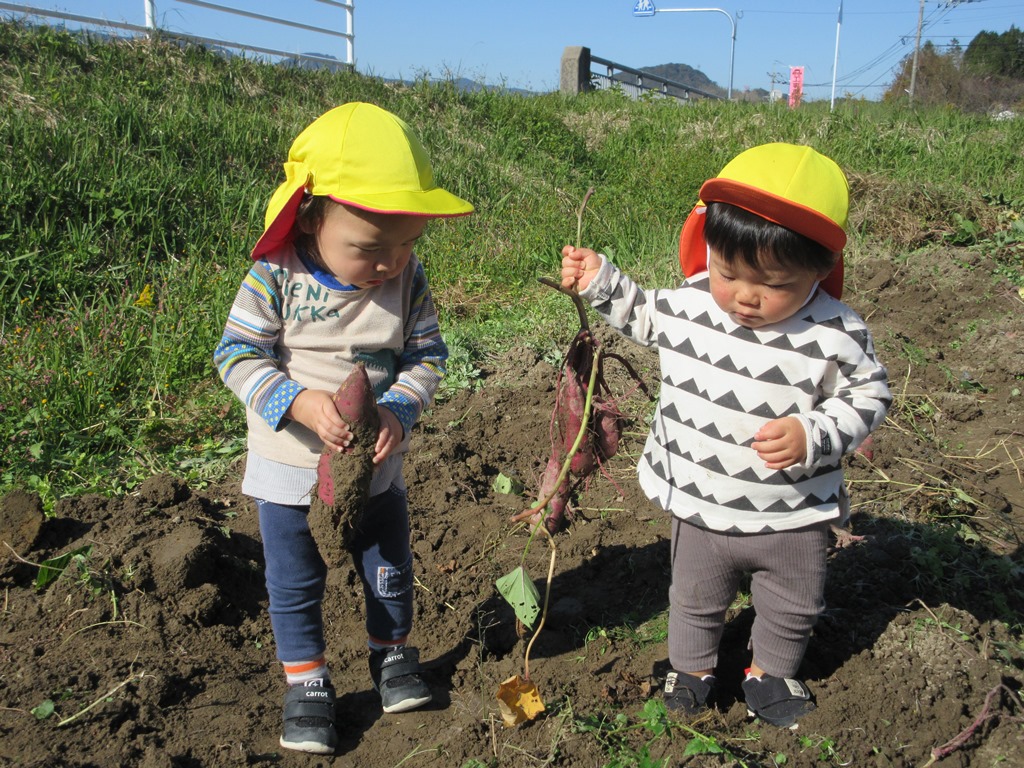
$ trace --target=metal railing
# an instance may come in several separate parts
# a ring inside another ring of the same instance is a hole
[[[671,98],[681,101],[688,101],[693,97],[712,99],[721,99],[722,97],[657,75],[639,70],[591,55],[591,73],[590,82],[594,89],[619,89],[628,96],[635,99],[643,95],[652,96],[656,98]],[[595,63],[606,67],[604,72],[597,72],[594,67]]]
[[[642,96],[657,98],[669,98],[684,103],[688,102],[694,97],[710,99],[721,99],[722,97],[676,81],[592,55],[589,48],[582,46],[569,46],[564,49],[561,61],[560,80],[560,90],[562,94],[575,95],[591,90],[617,90],[631,98],[636,99]]]
[[[268,56],[291,60],[306,61],[334,66],[343,65],[354,67],[354,0],[309,0],[328,6],[341,9],[345,12],[345,32],[339,31],[323,26],[316,26],[296,21],[242,10],[203,0],[173,0],[177,3],[193,6],[229,15],[244,17],[259,22],[292,28],[345,40],[345,58],[338,58],[306,52],[289,51],[252,44],[242,41],[218,39],[185,32],[166,30],[159,27],[155,0],[143,0],[145,11],[145,26],[91,16],[75,14],[18,3],[0,2],[0,11],[7,11],[31,17],[60,19],[82,25],[86,28],[110,29],[147,35],[158,33],[165,37],[237,50],[248,51]]]

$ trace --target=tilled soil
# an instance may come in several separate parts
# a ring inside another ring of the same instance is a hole
[[[0,501],[2,632],[0,636],[0,765],[192,768],[229,765],[446,766],[744,766],[1024,766],[1021,694],[1024,648],[1019,631],[1024,586],[1019,538],[1024,514],[1021,393],[1024,376],[1024,304],[1015,290],[993,283],[991,266],[976,252],[935,250],[900,260],[869,258],[849,269],[847,301],[867,317],[898,401],[865,450],[847,458],[857,542],[835,541],[827,587],[828,606],[811,641],[802,672],[819,704],[792,732],[749,720],[739,687],[753,608],[737,600],[723,640],[719,707],[700,719],[661,729],[656,700],[667,662],[668,518],[640,494],[633,473],[651,407],[610,360],[608,380],[633,418],[620,453],[578,495],[573,526],[559,537],[547,620],[529,654],[529,671],[548,709],[537,721],[508,729],[501,722],[495,693],[501,681],[524,672],[525,638],[494,582],[520,564],[529,536],[508,517],[528,506],[547,458],[556,369],[530,349],[516,349],[483,365],[480,387],[434,405],[417,428],[407,466],[416,571],[416,643],[436,700],[420,712],[383,716],[367,674],[361,586],[348,562],[332,570],[325,608],[342,743],[333,759],[288,752],[277,745],[284,679],[274,658],[255,509],[238,491],[238,474],[215,487],[189,488],[170,476],[155,476],[124,497],[66,497],[45,520],[37,497],[17,491]],[[604,347],[624,356],[656,388],[655,357],[597,326]],[[542,536],[530,542],[525,566],[543,595],[551,550]],[[35,586],[41,562],[71,553],[65,573],[43,589]],[[492,486],[499,474],[521,480],[527,491],[520,496],[497,493]]]

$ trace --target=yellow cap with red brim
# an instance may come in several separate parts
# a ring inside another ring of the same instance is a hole
[[[451,217],[467,215],[475,210],[470,203],[435,185],[430,161],[422,144],[409,126],[395,115],[373,104],[353,101],[328,111],[304,129],[294,141],[284,166],[286,180],[277,188],[267,207],[264,232],[251,253],[254,259],[290,241],[297,210],[305,195],[325,196],[339,202],[372,212],[430,217]]]
[[[779,143],[772,143],[751,148],[741,153],[726,165],[717,177],[707,180],[701,188],[699,201],[685,222],[680,238],[680,261],[685,275],[689,276],[706,270],[707,254],[703,232],[706,203],[721,202],[734,205],[798,233],[823,246],[833,253],[842,253],[847,239],[845,228],[849,206],[849,189],[846,177],[835,162],[807,146]],[[841,255],[833,269],[820,285],[838,299],[842,294],[843,261]]]

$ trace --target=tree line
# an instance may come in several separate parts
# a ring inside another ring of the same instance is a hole
[[[907,56],[898,66],[895,79],[883,97],[888,102],[911,101],[920,105],[957,107],[967,111],[998,112],[1009,110],[1019,111],[1024,105],[1024,32],[1012,25],[1005,33],[982,31],[963,49],[955,38],[944,52],[928,40],[918,52],[915,74],[913,54]]]

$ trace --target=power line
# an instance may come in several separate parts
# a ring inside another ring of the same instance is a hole
[[[847,89],[859,89],[854,96],[870,88],[882,87],[879,82],[891,76],[897,67],[912,51],[907,48],[912,45],[917,33],[916,18],[914,26],[903,33],[895,36],[893,43],[867,61],[841,74],[837,74],[836,83]],[[977,6],[982,2],[990,3],[990,0],[948,0],[927,11],[922,21],[922,44],[927,41],[935,48],[945,50],[955,47],[951,42],[933,42],[937,38],[943,40],[957,40],[960,48],[966,48],[974,34],[957,35],[936,34],[940,25],[951,21],[950,15],[959,5],[974,4],[974,10],[983,10]],[[777,16],[794,15],[806,15],[835,17],[835,11],[798,11],[744,10],[745,15],[760,14]],[[844,16],[907,16],[906,10],[892,11],[850,11],[847,7],[844,11]],[[1011,6],[986,4],[984,10],[992,12],[991,19],[1002,19],[998,12]],[[884,67],[884,71],[868,83],[855,82],[880,67]],[[818,88],[831,86],[831,82],[804,82],[804,88]],[[976,23],[980,18],[975,14],[971,17]]]
[[[906,46],[904,41],[912,39],[917,36],[917,24],[913,28],[904,34],[897,36],[897,41],[867,62],[836,78],[836,82],[846,88],[859,88],[863,90],[877,86],[878,81],[890,75],[897,65],[901,61],[908,55],[902,51]],[[952,9],[939,7],[929,13],[927,17],[923,19],[921,25],[922,31],[946,18]],[[857,79],[882,65],[891,60],[892,64],[869,85],[853,85],[851,81]],[[826,83],[805,84],[805,87],[820,87]],[[858,95],[861,90],[853,95]]]

